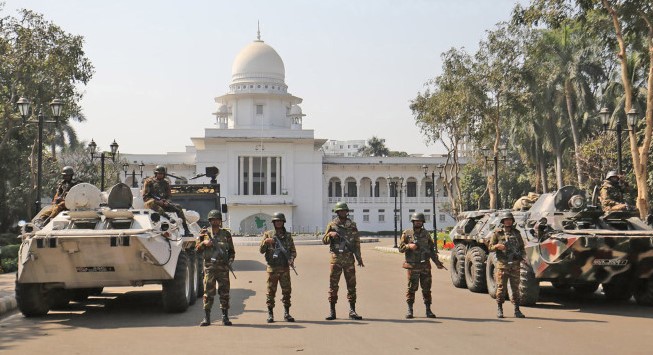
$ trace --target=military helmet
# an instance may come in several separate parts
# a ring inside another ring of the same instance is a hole
[[[159,165],[157,165],[154,170],[154,174],[161,173],[165,175],[166,174],[166,170],[165,166]]]
[[[283,213],[277,212],[275,213],[274,213],[272,218],[271,220],[272,222],[277,221],[283,221],[285,224],[286,220],[285,216]]]
[[[222,220],[222,213],[218,210],[214,210],[216,209],[209,211],[207,218],[209,220],[213,219],[217,219]]]
[[[336,204],[333,210],[335,212],[339,212],[337,211],[344,210],[349,211],[348,205],[344,202],[341,201],[341,202],[336,203]]]
[[[411,222],[416,221],[426,222],[425,221],[425,214],[416,212],[411,215]]]
[[[62,170],[61,176],[70,176],[74,175],[74,169],[70,166],[65,166]]]
[[[515,222],[515,220],[513,214],[510,212],[505,212],[499,215],[501,224],[504,220],[508,219],[512,219],[513,222]]]
[[[618,175],[617,171],[616,171],[612,170],[614,171],[609,171],[606,176],[606,180],[608,180],[612,177],[618,176]]]

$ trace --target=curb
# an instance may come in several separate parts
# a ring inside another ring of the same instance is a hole
[[[395,248],[392,246],[376,246],[374,249],[381,252],[388,253],[398,254],[400,253],[398,249],[399,248]],[[438,252],[438,258],[443,262],[449,262],[450,260],[450,251],[446,250],[442,250]]]
[[[261,241],[259,237],[255,240],[240,240],[236,237],[234,237],[233,242],[235,246],[259,246]],[[306,240],[308,239],[300,240],[294,240],[294,245],[323,245],[322,239],[314,239]],[[379,242],[379,238],[367,237],[363,237],[359,239],[361,243],[374,243]]]
[[[0,316],[1,316],[14,310],[17,308],[17,304],[16,300],[14,296],[6,296],[1,298],[0,299]]]

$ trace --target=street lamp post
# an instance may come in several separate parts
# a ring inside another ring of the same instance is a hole
[[[394,248],[398,248],[397,241],[397,234],[398,230],[397,225],[397,189],[396,182],[392,181],[391,182],[394,194],[394,207],[393,211],[394,225]]]
[[[136,175],[135,168],[134,166],[131,173],[132,179],[132,185],[133,189],[138,187],[138,183],[135,179]],[[127,177],[128,173],[128,169],[130,165],[129,163],[124,163],[123,165],[123,169],[125,176],[125,180]],[[141,164],[138,164],[139,170],[139,175],[142,179],[143,173],[143,169],[145,165],[142,161]]]
[[[403,226],[401,221],[402,217],[402,200],[401,196],[403,188],[403,178],[393,178],[389,176],[387,178],[390,182],[392,190],[394,194],[394,207],[393,211],[394,223],[394,248],[398,248],[397,240],[398,238],[398,228],[397,224],[399,219],[400,228],[403,232]],[[397,208],[397,196],[399,192],[399,210]],[[397,187],[398,182],[400,182],[399,190]],[[397,218],[397,212],[399,211],[399,218]]]
[[[495,195],[494,206],[492,206],[492,209],[497,210],[498,208],[499,195],[498,172],[498,163],[507,161],[507,148],[504,146],[499,146],[498,151],[494,152],[486,147],[482,147],[483,154],[486,162],[492,161],[494,165],[494,187]],[[503,158],[499,158],[499,153],[503,153]],[[492,154],[492,156],[489,155]]]
[[[434,242],[436,246],[437,251],[437,222],[436,203],[436,199],[435,188],[436,184],[435,173],[435,169],[431,171],[431,179],[433,184],[431,192],[432,199],[433,219]],[[428,175],[428,168],[425,164],[421,167],[424,171],[424,176],[427,177]],[[438,179],[442,178],[442,171],[443,165],[439,165],[436,167],[440,169]]]
[[[99,158],[101,162],[101,191],[104,191],[105,187],[105,158],[110,157],[113,162],[115,162],[115,159],[118,152],[118,145],[115,140],[110,145],[110,152],[101,151],[100,155],[96,154],[97,145],[92,138],[88,146],[90,153],[92,161],[96,158]],[[110,154],[108,156],[105,154]]]
[[[37,166],[37,195],[35,203],[36,210],[35,213],[39,212],[41,208],[42,176],[42,159],[43,129],[44,123],[54,123],[58,125],[63,103],[60,99],[55,99],[49,104],[52,111],[52,115],[56,120],[48,120],[40,108],[36,120],[28,120],[30,113],[30,101],[23,97],[21,97],[17,102],[18,107],[24,123],[38,123],[38,133]]]
[[[622,132],[627,131],[634,131],[638,114],[637,110],[633,107],[627,114],[627,124],[631,129],[623,129],[621,123],[619,119],[616,120],[616,125],[615,129],[608,128],[609,121],[611,117],[610,110],[604,106],[599,113],[604,132],[607,131],[615,131],[617,136],[617,158],[618,174],[623,174],[622,159]]]

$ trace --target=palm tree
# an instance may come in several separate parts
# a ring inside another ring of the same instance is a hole
[[[390,152],[388,148],[385,145],[385,139],[381,139],[375,136],[368,139],[365,146],[361,147],[358,151],[361,155],[366,156],[376,156],[374,157],[388,156]]]

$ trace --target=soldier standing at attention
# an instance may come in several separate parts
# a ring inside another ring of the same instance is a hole
[[[274,322],[273,310],[275,305],[275,297],[277,288],[277,284],[281,284],[282,296],[282,301],[284,305],[284,319],[289,322],[295,322],[294,318],[290,315],[289,311],[291,304],[291,289],[290,266],[294,266],[294,261],[297,254],[293,239],[290,233],[287,232],[284,226],[286,220],[284,214],[278,212],[273,215],[272,222],[275,229],[264,232],[260,247],[260,253],[265,255],[265,259],[267,263],[267,301],[268,315],[267,322],[270,323]]]
[[[220,305],[222,312],[222,321],[223,325],[229,326],[233,324],[228,318],[230,283],[229,274],[230,266],[233,262],[235,257],[235,251],[233,241],[230,232],[222,228],[222,215],[220,211],[216,210],[211,210],[207,215],[210,225],[207,229],[202,229],[196,249],[203,256],[204,264],[204,291],[203,304],[205,313],[205,317],[200,324],[200,326],[207,326],[211,324],[210,315],[216,292],[216,281],[218,285],[217,293],[220,299]]]
[[[185,236],[191,236],[184,213],[180,205],[171,203],[169,199],[171,195],[171,190],[169,182],[165,179],[166,173],[166,167],[159,165],[154,170],[154,177],[147,178],[144,182],[143,186],[142,195],[145,207],[153,210],[160,214],[165,215],[165,212],[175,212],[180,219],[181,217]]]
[[[600,190],[600,201],[604,212],[619,211],[628,210],[628,206],[625,202],[624,195],[629,188],[627,184],[619,174],[615,171],[608,172]]]
[[[489,242],[489,250],[496,252],[497,263],[495,269],[495,281],[497,285],[496,295],[497,309],[497,318],[503,318],[504,291],[509,279],[512,292],[512,302],[515,308],[514,315],[518,318],[525,318],[524,314],[520,311],[520,290],[519,292],[521,262],[525,254],[525,247],[520,232],[513,227],[515,220],[511,212],[506,212],[501,215],[499,228],[496,229]]]
[[[36,218],[34,222],[40,225],[45,225],[50,220],[57,216],[62,211],[67,210],[65,203],[65,198],[68,192],[71,188],[80,182],[73,179],[74,171],[71,166],[65,166],[62,170],[62,178],[57,187],[55,195],[52,202],[52,205],[47,208],[42,210]]]
[[[408,286],[406,294],[406,301],[408,306],[407,319],[413,319],[413,306],[415,299],[415,294],[421,282],[423,299],[426,309],[426,318],[436,318],[436,315],[431,311],[430,307],[432,303],[431,290],[432,282],[431,267],[430,262],[432,258],[439,269],[444,268],[444,265],[437,259],[433,238],[423,227],[425,221],[425,217],[423,213],[413,213],[411,217],[413,228],[405,230],[402,234],[399,249],[400,253],[405,253],[405,262],[402,266],[407,270]]]
[[[336,319],[336,313],[335,306],[337,302],[340,276],[343,272],[347,287],[347,297],[350,305],[349,318],[355,320],[360,320],[363,318],[357,314],[355,309],[356,299],[356,280],[354,259],[356,259],[359,267],[364,267],[360,252],[360,239],[356,225],[353,221],[347,217],[349,210],[346,202],[338,202],[335,206],[334,211],[338,216],[328,224],[322,240],[324,244],[330,245],[331,258],[330,263],[330,286],[328,294],[328,300],[330,304],[330,313],[325,320],[332,320]]]

